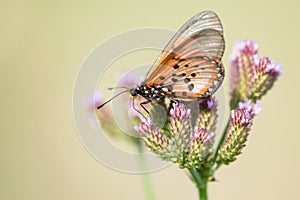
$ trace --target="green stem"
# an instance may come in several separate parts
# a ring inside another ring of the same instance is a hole
[[[143,175],[142,173],[142,178],[143,186],[146,197],[147,200],[153,200],[157,199],[155,197],[154,190],[151,179],[150,178],[149,174],[145,173]]]
[[[156,199],[152,182],[150,177],[148,173],[142,173],[141,175],[144,192],[147,200],[154,200]],[[139,141],[137,141],[137,145],[139,154],[139,162],[140,168],[142,172],[146,170],[146,164],[143,155],[142,156],[143,151],[143,147],[141,142]]]
[[[199,200],[206,200],[208,199],[207,194],[207,182],[208,182],[206,177],[202,177],[199,173],[196,168],[190,168],[189,171],[195,182],[199,193]]]
[[[206,184],[202,186],[204,187],[198,188],[199,194],[199,199],[202,200],[207,200],[208,199],[207,196],[207,182],[204,183]]]
[[[216,163],[219,151],[221,147],[221,146],[223,143],[226,137],[226,132],[230,124],[230,118],[229,118],[226,126],[219,141],[218,145],[214,153],[213,160],[214,165],[213,167],[215,167],[215,165],[218,163]]]

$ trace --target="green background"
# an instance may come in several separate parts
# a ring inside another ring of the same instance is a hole
[[[238,161],[227,167],[222,167],[216,174],[218,181],[209,185],[209,195],[211,200],[237,199],[249,200],[256,199],[300,199],[299,191],[300,167],[299,145],[300,135],[297,128],[299,124],[299,67],[299,1],[258,0],[244,1],[223,0],[207,1],[194,0],[176,1],[167,0],[161,1],[128,0],[124,1],[27,1],[2,1],[0,14],[1,32],[0,42],[1,48],[1,76],[0,83],[1,93],[0,188],[0,199],[7,200],[23,199],[27,200],[50,199],[90,200],[109,199],[144,199],[140,176],[116,172],[102,165],[91,156],[82,145],[75,130],[72,111],[72,97],[73,85],[80,66],[91,50],[111,36],[127,30],[143,27],[160,27],[176,30],[192,16],[204,10],[212,10],[218,13],[223,23],[226,42],[226,51],[224,56],[225,68],[229,66],[228,57],[235,41],[250,38],[259,44],[261,57],[267,55],[284,66],[284,73],[273,89],[262,101],[263,112],[257,117],[246,148]],[[197,191],[184,172],[174,165],[152,174],[158,199],[197,199]],[[228,91],[228,80],[223,84]]]

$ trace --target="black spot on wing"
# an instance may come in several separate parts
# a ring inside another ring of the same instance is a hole
[[[177,74],[173,73],[172,76],[177,77],[182,77],[186,76],[186,73]]]
[[[189,84],[188,87],[189,91],[192,91],[194,88],[194,84]]]
[[[185,78],[184,81],[186,83],[190,82],[192,80],[189,78]]]
[[[173,86],[172,85],[168,85],[166,86],[169,92],[173,90]]]
[[[174,78],[170,79],[173,81],[171,82],[175,82],[174,83],[178,81],[178,79]]]

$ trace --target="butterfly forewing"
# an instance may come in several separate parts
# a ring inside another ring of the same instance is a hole
[[[156,61],[147,76],[145,83],[148,87],[160,85],[166,91],[168,96],[177,99],[188,99],[204,97],[213,93],[219,86],[222,82],[224,75],[224,69],[221,63],[221,59],[223,55],[225,46],[223,35],[222,26],[220,21],[216,14],[210,11],[206,11],[197,15],[188,21],[176,34],[172,39]]]
[[[187,38],[178,44],[172,51],[176,53],[178,57],[183,58],[202,57],[206,57],[217,62],[220,62],[222,55],[223,57],[224,49],[224,43],[223,36],[217,31],[212,29],[208,29],[202,31],[197,34]]]
[[[195,56],[203,56],[207,52],[209,53],[204,56],[210,56],[211,59],[221,60],[225,47],[224,42],[223,35],[223,31],[221,23],[218,17],[214,12],[210,11],[206,11],[200,13],[192,18],[181,27],[171,40],[158,58],[155,62],[150,70],[147,75],[146,82],[149,82],[155,78],[155,76],[159,75],[160,69],[166,70],[165,68],[167,60],[174,58],[175,54],[177,54],[175,58],[183,59],[185,57],[192,53]],[[190,51],[188,55],[183,53]]]

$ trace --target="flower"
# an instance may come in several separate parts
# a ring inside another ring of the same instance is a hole
[[[212,98],[200,99],[199,102],[199,107],[200,111],[198,119],[196,123],[200,127],[206,127],[207,130],[211,132],[215,132],[216,128],[217,121],[218,117],[217,110],[218,105],[218,101],[214,97]]]
[[[209,132],[205,127],[201,127],[196,126],[194,129],[194,133],[191,135],[188,152],[186,156],[186,162],[184,166],[184,167],[189,168],[195,167],[200,168],[202,164],[203,165],[206,160],[206,158],[209,154],[211,151],[213,144],[215,134],[213,132]]]
[[[245,91],[245,87],[242,87],[245,81],[246,83],[249,78],[248,75],[250,74],[250,70],[253,65],[258,62],[258,45],[252,41],[251,40],[248,40],[244,41],[237,41],[234,47],[233,52],[230,58],[231,62],[230,80],[230,84],[233,94],[238,88],[241,92]]]
[[[95,109],[100,105],[103,103],[103,98],[101,93],[97,91],[88,97],[89,98],[84,99],[83,104],[87,111],[87,116],[89,121],[94,128],[98,127],[98,125],[100,125],[98,120],[97,119],[95,115]],[[96,113],[98,118],[104,115],[107,115],[107,110],[105,109],[100,113]]]
[[[245,143],[249,134],[250,129],[253,123],[253,119],[261,110],[260,103],[258,100],[255,104],[250,101],[244,103],[240,102],[237,109],[231,111],[231,115],[229,125],[226,131],[225,140],[222,145],[219,151],[219,158],[223,164],[228,164],[236,160],[236,156],[240,154],[242,150],[245,146]]]
[[[136,145],[140,145],[140,139],[137,134],[136,130],[133,127],[141,122],[140,118],[140,114],[137,110],[137,108],[134,108],[133,105],[140,105],[138,104],[144,100],[140,97],[135,98],[133,103],[128,101],[128,95],[121,95],[122,100],[119,109],[115,112],[118,112],[118,116],[116,117],[109,108],[108,106],[104,106],[99,109],[95,109],[100,105],[104,103],[102,96],[100,92],[96,92],[87,100],[85,104],[90,116],[95,118],[95,113],[98,119],[99,120],[93,120],[97,123],[94,123],[97,128],[100,126],[105,132],[111,136],[119,139],[123,139]],[[119,83],[118,87],[113,88],[109,88],[109,90],[114,89],[118,90],[120,89],[127,90],[134,86],[135,82],[139,77],[135,73],[131,72],[120,74],[116,77]],[[129,123],[122,123],[121,120],[125,120],[123,119],[128,120]],[[133,137],[128,137],[129,134]],[[141,113],[146,111],[140,111]],[[119,119],[121,121],[115,121]],[[116,94],[120,93],[118,91]],[[122,127],[119,125],[122,124]]]
[[[216,115],[212,113],[212,109],[216,110],[217,103],[215,99],[207,99],[199,101],[198,104],[200,111],[194,127],[192,124],[191,109],[182,103],[174,102],[171,104],[171,108],[168,114],[164,127],[160,129],[154,125],[152,118],[143,119],[138,128],[137,129],[146,145],[150,148],[150,150],[158,154],[162,159],[171,161],[175,163],[178,163],[180,168],[189,168],[194,167],[199,168],[205,161],[211,151],[214,139],[214,133],[208,130],[214,130]],[[202,119],[205,119],[205,123]]]
[[[236,43],[231,59],[230,83],[231,87],[231,107],[232,109],[236,108],[239,101],[245,102],[249,100],[255,101],[261,99],[273,85],[276,80],[278,76],[282,74],[281,66],[267,57],[259,59],[258,53],[258,45],[249,39],[245,41],[240,41]]]
[[[94,93],[89,97],[84,100],[84,102],[83,102],[85,107],[89,110],[93,110],[97,107],[103,103],[103,98],[101,93],[97,91]]]
[[[258,64],[253,65],[251,69],[250,79],[246,87],[246,95],[248,99],[257,100],[257,99],[261,99],[262,96],[266,94],[269,89],[271,89],[278,76],[282,74],[282,72],[281,65],[273,61],[269,58],[267,57],[263,57],[265,58],[260,59]]]
[[[160,154],[164,154],[165,152],[164,153],[165,148],[168,144],[167,138],[163,135],[162,134],[160,130],[156,127],[155,126],[152,121],[148,119],[148,120],[143,119],[138,129],[140,133],[143,137],[142,138],[145,143],[145,145],[152,149],[153,152]]]
[[[130,88],[135,86],[139,80],[137,74],[133,73],[135,72],[130,71],[128,72],[126,72],[120,73],[115,76],[115,80],[118,81],[118,85],[123,86],[121,87],[126,87]]]

